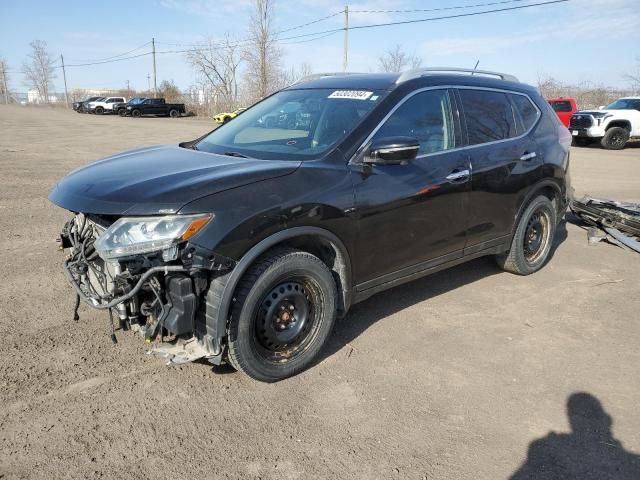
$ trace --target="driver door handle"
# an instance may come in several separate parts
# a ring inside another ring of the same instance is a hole
[[[521,156],[520,159],[522,161],[527,161],[536,158],[537,156],[535,152],[529,152],[531,153],[526,153]]]
[[[446,178],[449,182],[454,182],[466,179],[470,176],[470,170],[466,169],[463,170],[455,171],[448,175]]]

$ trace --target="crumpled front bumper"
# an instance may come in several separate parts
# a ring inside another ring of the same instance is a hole
[[[189,355],[181,354],[182,361],[186,358],[194,359],[194,352],[198,351],[199,357],[213,357],[221,354],[220,339],[207,335],[206,316],[201,312],[203,300],[211,276],[223,274],[234,267],[234,261],[187,242],[180,245],[174,260],[164,262],[161,252],[142,255],[136,255],[106,263],[98,254],[93,245],[105,228],[80,214],[66,224],[60,239],[62,249],[69,253],[63,265],[65,276],[77,295],[76,310],[81,301],[96,309],[109,312],[113,326],[113,313],[118,317],[122,329],[131,329],[142,333],[146,341],[163,340],[166,335],[176,342],[189,345]],[[191,341],[196,341],[199,347],[195,348]]]

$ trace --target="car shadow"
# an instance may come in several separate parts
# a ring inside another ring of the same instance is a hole
[[[377,294],[366,300],[353,306],[345,318],[337,320],[333,333],[317,361],[320,362],[341,350],[378,321],[414,305],[459,288],[495,274],[504,273],[496,264],[492,257],[482,257],[393,288]],[[547,261],[551,260],[557,249],[567,238],[566,220],[563,219],[557,227],[549,257]]]
[[[613,422],[612,417],[606,412],[597,398],[589,393],[579,392],[571,395],[567,402],[567,413],[571,429],[571,433],[561,433],[551,432],[544,437],[530,443],[526,460],[510,478],[510,480],[549,480],[553,479],[574,480],[594,479],[601,480],[640,480],[640,455],[626,451],[619,440],[614,438],[611,429]]]

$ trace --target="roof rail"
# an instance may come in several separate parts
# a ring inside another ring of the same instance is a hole
[[[295,81],[290,85],[294,85],[303,82],[329,77],[345,76],[352,75],[357,75],[362,73],[360,72],[328,72],[326,73],[319,73],[307,75]]]
[[[438,73],[468,73],[473,76],[475,74],[487,76],[496,76],[503,80],[519,83],[519,81],[515,76],[503,73],[483,70],[461,68],[449,67],[431,67],[405,71],[401,74],[396,81],[396,84],[402,83],[412,79],[418,78],[427,75]]]

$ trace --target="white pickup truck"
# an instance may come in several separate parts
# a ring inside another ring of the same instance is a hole
[[[574,145],[581,146],[587,146],[595,140],[599,141],[603,148],[617,150],[624,148],[630,139],[640,138],[640,97],[625,97],[617,100],[611,104],[598,110],[580,111],[573,114],[570,120],[569,127],[574,140]]]
[[[113,113],[113,108],[114,104],[121,103],[126,103],[127,101],[125,97],[117,96],[119,97],[105,97],[98,101],[88,102],[87,109],[88,113],[94,113],[100,115],[106,113]]]

